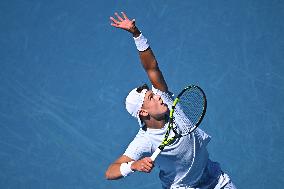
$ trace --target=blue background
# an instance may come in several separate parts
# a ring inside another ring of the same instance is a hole
[[[125,11],[130,18],[135,18],[137,25],[149,40],[166,80],[172,91],[176,93],[187,84],[199,84],[205,91],[208,98],[208,112],[201,126],[212,138],[208,147],[211,159],[220,162],[224,171],[228,173],[239,188],[261,189],[270,188],[282,188],[284,184],[283,146],[284,102],[284,0],[234,0],[142,1],[97,1],[85,0],[75,1],[51,0],[47,1],[37,0],[1,0],[0,5],[0,169],[0,188],[55,189],[77,189],[160,188],[157,168],[150,174],[136,173],[124,179],[116,181],[108,181],[104,179],[104,173],[110,163],[123,153],[126,147],[138,130],[137,122],[124,109],[124,100],[129,90],[144,82],[149,83],[140,63],[134,43],[129,33],[110,26],[109,17],[116,11]]]

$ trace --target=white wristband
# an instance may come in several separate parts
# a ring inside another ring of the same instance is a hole
[[[120,166],[120,171],[122,176],[125,177],[129,174],[133,172],[134,172],[131,168],[131,166],[134,161],[130,161],[132,162],[122,163]]]
[[[133,37],[137,48],[139,52],[140,51],[144,51],[148,49],[149,48],[149,44],[148,43],[147,38],[145,38],[142,34],[142,33],[137,37]]]

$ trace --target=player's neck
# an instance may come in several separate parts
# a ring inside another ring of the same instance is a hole
[[[145,121],[145,123],[147,127],[147,128],[154,129],[160,129],[164,127],[164,126],[168,121],[168,116],[165,116],[163,119],[159,120],[152,118],[148,120]]]

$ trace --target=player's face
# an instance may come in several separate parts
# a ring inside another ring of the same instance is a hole
[[[165,103],[164,105],[162,98],[161,100],[161,96],[155,94],[150,90],[146,92],[143,105],[142,108],[146,110],[150,116],[155,117],[153,118],[159,119],[163,118],[168,111],[168,107]]]

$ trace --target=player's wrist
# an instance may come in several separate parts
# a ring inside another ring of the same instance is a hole
[[[129,174],[134,172],[135,171],[131,168],[133,163],[135,162],[133,161],[129,161],[131,162],[122,163],[120,166],[120,172],[123,177],[125,177],[129,175]]]
[[[140,32],[139,36],[135,37],[133,37],[134,41],[138,51],[142,52],[148,49],[150,46],[146,37],[145,38],[141,32]]]
[[[141,33],[139,29],[134,25],[130,30],[130,31],[132,34],[134,38],[138,37]]]

